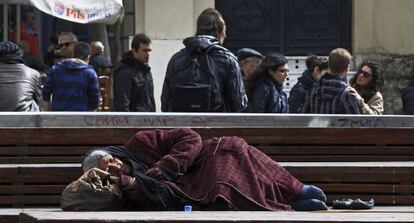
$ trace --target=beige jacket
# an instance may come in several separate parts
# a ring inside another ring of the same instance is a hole
[[[363,98],[358,94],[354,94],[356,97],[361,114],[376,115],[382,115],[384,111],[383,104],[383,98],[381,93],[380,92],[376,92],[376,94],[372,96],[370,100],[366,103],[365,102]]]

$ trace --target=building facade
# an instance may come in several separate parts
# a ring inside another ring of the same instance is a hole
[[[345,37],[349,34],[349,42],[338,42],[337,46],[331,43],[330,47],[342,47],[349,48],[354,57],[354,64],[358,66],[364,59],[378,60],[382,66],[382,75],[384,79],[384,88],[382,92],[384,97],[385,114],[402,114],[402,108],[401,93],[408,83],[414,76],[414,37],[414,15],[411,11],[414,6],[414,1],[408,0],[397,0],[393,1],[381,0],[354,0],[349,2],[349,6],[339,5],[337,11],[346,10],[350,7],[350,12],[342,16],[349,16],[350,24],[349,33],[342,33]],[[139,25],[137,31],[144,31],[155,40],[153,58],[151,62],[156,80],[157,98],[160,93],[167,62],[172,54],[182,47],[181,40],[195,32],[195,23],[197,16],[204,8],[211,7],[219,8],[219,2],[227,2],[223,0],[175,0],[175,5],[168,4],[168,0],[136,0],[136,7],[142,8],[136,20]],[[318,0],[297,0],[298,4],[320,4]],[[322,43],[321,52],[328,52]],[[243,2],[264,2],[251,0]],[[256,47],[254,43],[248,47]],[[239,1],[227,1],[235,3]],[[303,54],[294,56],[305,56]],[[231,26],[231,22],[226,23]],[[260,40],[258,45],[260,49]]]
[[[124,0],[125,15],[122,25],[121,46],[123,51],[128,50],[130,42],[134,34],[144,32],[153,39],[153,51],[150,61],[154,78],[155,96],[158,112],[160,108],[160,96],[167,64],[172,55],[183,47],[182,40],[189,36],[194,35],[196,28],[196,20],[201,11],[209,7],[217,8],[224,15],[228,28],[228,38],[225,45],[234,51],[242,47],[250,47],[255,48],[265,53],[276,51],[281,52],[289,56],[302,56],[293,58],[290,62],[291,69],[299,71],[305,69],[301,61],[307,52],[311,52],[326,56],[329,51],[336,47],[343,47],[349,49],[354,57],[354,64],[358,66],[363,60],[370,59],[379,61],[382,66],[382,75],[385,83],[383,91],[385,114],[402,114],[401,92],[414,76],[414,15],[411,11],[414,6],[414,0],[292,0],[287,1],[279,0],[130,0]],[[43,21],[36,21],[38,26],[44,29],[39,32],[42,37],[42,48],[45,49],[48,33],[57,32],[64,28],[72,30],[86,40],[92,31],[88,25],[67,24],[61,25],[53,19],[44,17],[40,12],[36,14]],[[114,26],[108,26],[109,40],[111,48],[115,48],[114,35]],[[292,77],[291,82],[292,86],[295,81]]]

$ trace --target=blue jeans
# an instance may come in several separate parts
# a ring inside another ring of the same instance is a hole
[[[308,211],[323,210],[327,210],[327,207],[325,203],[326,201],[326,196],[323,191],[319,188],[315,186],[311,185],[304,185],[303,187],[291,205],[294,210],[299,211]]]

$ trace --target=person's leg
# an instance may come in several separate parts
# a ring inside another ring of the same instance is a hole
[[[326,202],[326,196],[323,191],[319,188],[313,185],[304,185],[303,187],[297,196],[296,195],[295,201],[304,200],[315,199],[319,200],[323,202]]]
[[[323,210],[327,210],[328,208],[324,202],[320,200],[316,199],[308,199],[306,200],[299,200],[295,201],[291,204],[292,208],[296,211],[310,211]]]

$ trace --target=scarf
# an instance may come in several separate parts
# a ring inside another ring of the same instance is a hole
[[[116,157],[121,159],[122,161],[130,164],[133,170],[133,174],[139,187],[152,202],[158,206],[162,210],[176,210],[178,206],[180,200],[173,192],[169,187],[157,180],[144,174],[149,168],[147,164],[141,159],[132,154],[126,147],[122,146],[109,146],[102,148],[97,148],[107,152]]]

